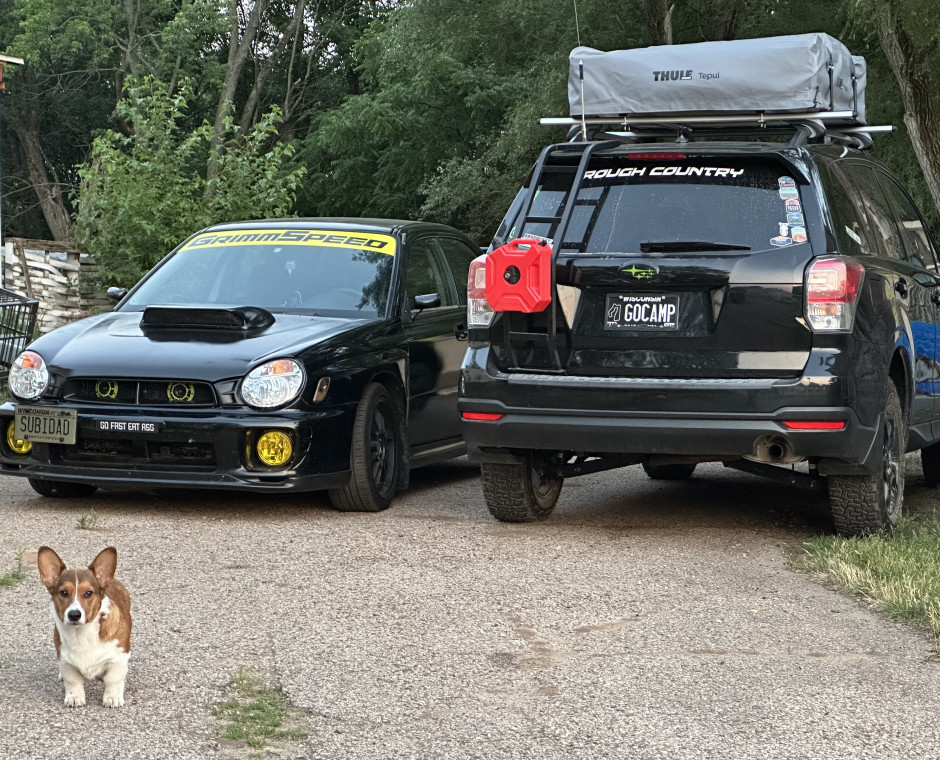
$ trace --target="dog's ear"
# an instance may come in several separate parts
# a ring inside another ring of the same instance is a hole
[[[89,566],[95,577],[102,589],[106,588],[110,583],[114,576],[116,570],[117,560],[117,550],[113,547],[108,547],[99,553]]]
[[[66,569],[66,565],[52,549],[46,546],[43,546],[38,549],[37,561],[41,582],[50,590],[55,586],[62,572]]]

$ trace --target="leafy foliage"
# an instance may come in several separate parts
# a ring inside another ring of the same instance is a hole
[[[106,271],[108,284],[130,286],[170,250],[195,231],[211,223],[258,217],[289,216],[304,169],[291,164],[294,147],[277,141],[279,114],[274,108],[243,135],[230,118],[226,119],[223,144],[215,156],[219,172],[208,182],[205,171],[210,158],[211,127],[206,121],[189,133],[179,127],[187,111],[187,87],[170,96],[155,79],[129,80],[125,97],[118,105],[118,113],[134,129],[132,137],[109,130],[95,138],[91,160],[79,168],[81,184],[78,194],[77,239],[82,248],[97,257]]]

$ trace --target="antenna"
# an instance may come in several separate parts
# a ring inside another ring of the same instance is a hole
[[[577,38],[578,46],[581,46],[580,30],[579,25],[578,13],[577,4],[577,0],[573,0],[574,11],[574,15],[576,27],[576,34]]]
[[[584,95],[584,75],[583,60],[579,60],[580,97],[581,101],[582,140],[587,141],[586,119]]]

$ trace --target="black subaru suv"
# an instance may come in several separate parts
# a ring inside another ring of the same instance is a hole
[[[472,264],[469,286],[469,347],[462,366],[459,407],[471,458],[480,464],[486,507],[500,521],[544,520],[554,508],[565,478],[639,463],[651,478],[688,479],[698,463],[714,462],[797,485],[827,490],[836,531],[851,536],[893,527],[903,501],[905,452],[921,450],[925,479],[940,483],[940,281],[937,250],[913,201],[887,168],[860,149],[866,142],[858,136],[822,134],[798,125],[788,141],[633,141],[602,134],[546,147],[499,229],[489,255]],[[515,287],[523,288],[512,300],[504,296]]]

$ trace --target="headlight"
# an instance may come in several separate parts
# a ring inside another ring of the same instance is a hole
[[[10,392],[16,397],[27,400],[34,400],[39,398],[47,389],[49,382],[49,373],[45,363],[40,355],[32,351],[24,351],[17,356],[12,365],[9,374],[8,383]]]
[[[304,370],[297,362],[287,359],[280,359],[258,366],[245,376],[241,385],[241,394],[244,402],[253,407],[266,409],[283,406],[298,396],[304,384]]]

